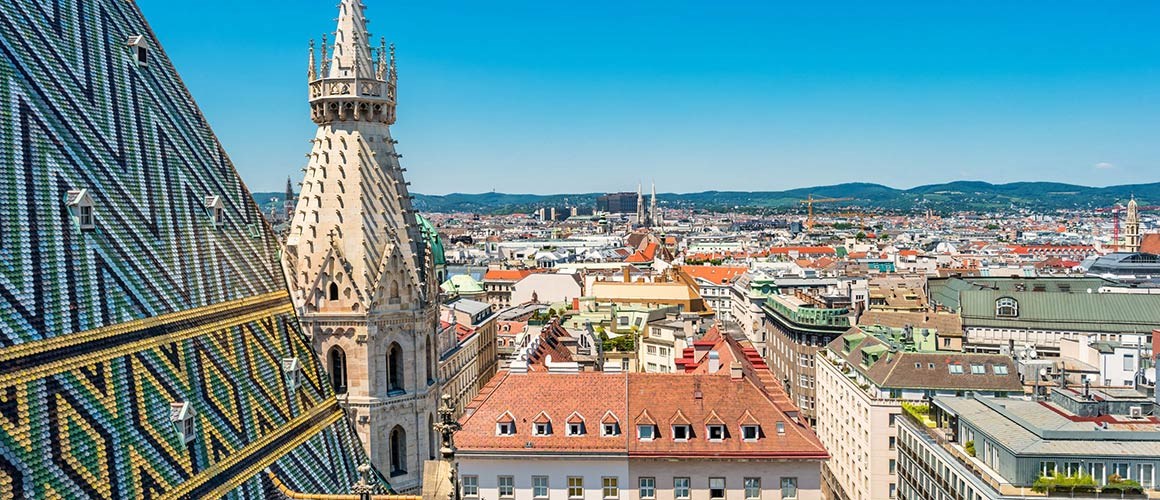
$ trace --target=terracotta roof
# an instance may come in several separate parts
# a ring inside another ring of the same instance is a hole
[[[587,372],[564,374],[532,373],[514,375],[502,371],[468,407],[473,409],[460,420],[464,428],[455,436],[460,453],[520,452],[525,454],[574,452],[579,453],[603,452],[647,457],[767,458],[821,460],[829,457],[818,439],[804,423],[798,423],[775,405],[758,385],[748,378],[734,379],[727,376],[648,373],[613,373]],[[581,436],[571,436],[560,429],[545,436],[533,435],[533,423],[549,416],[579,416],[623,423],[630,407],[637,411],[632,427],[622,428],[620,436],[604,437],[599,430],[588,430]],[[664,421],[690,425],[692,434],[687,441],[672,441],[669,425],[658,426],[654,416],[665,416]],[[514,435],[496,435],[496,424],[500,416],[510,414],[517,428]],[[726,439],[712,442],[707,439],[705,423],[726,425]],[[656,439],[650,441],[637,440],[634,425],[657,425]],[[742,439],[741,425],[759,425],[762,433],[757,441],[747,442]]]
[[[706,422],[714,413],[726,426],[726,438],[719,442],[709,442],[704,425],[692,425],[692,436],[686,441],[677,442],[671,439],[671,429],[658,428],[656,438],[651,441],[628,439],[628,456],[679,457],[754,457],[820,459],[828,458],[828,454],[816,436],[803,424],[797,423],[768,400],[760,389],[747,378],[735,380],[726,376],[646,373],[629,373],[628,378],[628,404],[634,408],[647,408],[659,415],[680,415],[692,422]],[[742,439],[740,426],[743,419],[756,419],[761,428],[761,438],[754,442],[747,442]],[[785,433],[777,434],[778,422],[782,424]]]
[[[733,282],[737,277],[746,272],[749,268],[742,266],[717,266],[695,265],[685,265],[679,267],[681,271],[696,279],[700,279],[715,284],[728,284]]]
[[[514,282],[522,279],[535,272],[534,270],[520,269],[489,269],[483,276],[482,281],[510,281]]]
[[[1140,251],[1145,253],[1160,254],[1160,233],[1142,234]]]
[[[562,418],[574,412],[586,417],[596,418],[609,412],[621,418],[626,410],[625,388],[626,380],[623,374],[608,374],[597,372],[562,374],[534,373],[510,375],[503,370],[493,380],[499,379],[494,388],[482,392],[470,405],[478,409],[461,418],[462,430],[456,434],[456,443],[460,451],[509,451],[532,452],[542,450],[590,452],[596,451],[625,453],[625,433],[622,429],[622,436],[604,438],[598,430],[589,429],[583,436],[571,436],[556,428],[549,436],[533,436],[532,421],[542,414]],[[516,433],[510,436],[497,436],[495,416],[509,412],[515,417]]]
[[[963,336],[962,319],[958,313],[936,312],[891,311],[871,309],[863,313],[858,320],[859,325],[880,325],[895,328],[901,328],[909,325],[918,328],[934,328],[940,336],[959,337]]]
[[[635,252],[624,260],[629,263],[644,263],[651,262],[655,259],[658,246],[655,242],[649,241],[644,248]]]

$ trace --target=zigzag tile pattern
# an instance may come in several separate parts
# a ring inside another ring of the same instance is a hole
[[[123,0],[5,0],[0,3],[0,214],[0,404],[0,498],[110,498],[199,497],[264,498],[269,489],[267,471],[296,492],[347,493],[358,478],[356,466],[367,461],[299,328],[281,274],[276,240],[136,5]],[[84,230],[66,201],[70,191],[83,189],[93,198],[93,228]],[[170,416],[173,402],[188,402],[194,410],[195,440],[185,443]],[[281,361],[294,356],[302,362],[301,383],[293,389]],[[148,62],[141,66],[128,38],[141,35],[148,47]],[[219,226],[206,206],[207,196],[221,199],[223,219]]]

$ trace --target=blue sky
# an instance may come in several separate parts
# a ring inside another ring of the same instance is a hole
[[[858,180],[902,187],[961,179],[1001,182],[1043,180],[1102,185],[1160,181],[1160,2],[1074,1],[877,2],[509,1],[478,2],[365,0],[371,33],[397,43],[400,69],[399,118],[393,129],[414,191],[431,194],[492,191],[530,193],[590,192],[634,189],[638,181],[656,181],[658,191],[774,190]],[[305,71],[308,41],[334,29],[337,1],[136,0],[252,190],[282,190],[287,174],[299,181],[314,128],[307,115]]]

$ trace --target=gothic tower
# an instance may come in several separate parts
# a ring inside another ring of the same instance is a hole
[[[661,225],[657,210],[655,183],[654,181],[651,186],[651,196],[648,216],[649,226],[657,226]]]
[[[1127,252],[1139,252],[1141,247],[1140,223],[1137,203],[1133,196],[1127,206],[1127,213],[1125,221],[1125,230],[1123,246],[1123,250]]]
[[[342,0],[332,48],[324,35],[319,66],[312,41],[307,72],[311,118],[318,125],[286,245],[285,268],[301,321],[374,465],[401,491],[420,487],[422,461],[435,457],[435,442],[431,431],[437,406],[436,341],[438,283],[434,275],[435,260],[412,203],[389,129],[395,120],[397,75],[393,47],[388,51],[384,41],[377,50],[372,49],[362,2],[358,0]]]

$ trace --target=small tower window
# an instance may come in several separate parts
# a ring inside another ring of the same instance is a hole
[[[82,230],[90,230],[95,227],[94,206],[94,202],[88,190],[86,189],[68,191],[66,198],[66,204],[78,226]]]
[[[216,227],[222,226],[224,222],[224,203],[220,196],[205,196],[205,207],[207,215],[210,219],[212,225]]]
[[[292,391],[296,391],[301,385],[301,364],[298,357],[282,358],[282,367],[288,388]]]
[[[132,49],[135,60],[138,65],[142,67],[148,65],[148,44],[144,36],[137,35],[128,38],[127,45]]]
[[[194,416],[195,414],[191,405],[187,402],[171,403],[171,421],[182,443],[187,444],[191,443],[195,439]]]
[[[339,288],[337,284],[332,282],[329,286],[328,295],[328,300],[334,301],[339,300]]]

